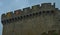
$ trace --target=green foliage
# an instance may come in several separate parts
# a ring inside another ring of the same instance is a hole
[[[58,33],[53,33],[53,35],[58,35]]]
[[[44,32],[40,35],[48,35],[46,34],[48,33]]]

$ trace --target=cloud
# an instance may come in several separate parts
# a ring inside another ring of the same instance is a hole
[[[6,6],[4,2],[4,6],[1,7],[0,10],[4,12],[13,11],[15,10],[24,8],[29,6],[29,4],[28,0],[13,0],[12,2],[11,0],[10,3],[7,3],[8,1],[6,3],[8,4]]]
[[[0,35],[2,35],[2,29],[3,27],[1,23],[1,14],[0,17]]]
[[[0,1],[0,8],[3,4],[2,1],[1,3]]]

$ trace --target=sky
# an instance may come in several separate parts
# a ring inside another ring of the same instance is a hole
[[[56,5],[57,6],[55,7],[60,9],[60,0],[0,0],[0,35],[2,35],[2,32],[3,26],[1,22],[1,14],[5,13],[19,9],[24,9],[22,8],[28,7],[39,4],[44,3],[49,3],[47,2],[52,3],[54,3],[54,1]]]

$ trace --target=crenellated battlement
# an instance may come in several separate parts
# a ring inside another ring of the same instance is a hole
[[[14,21],[21,20],[24,18],[27,18],[32,16],[44,14],[45,13],[46,14],[50,13],[50,14],[54,13],[55,5],[54,3],[53,5],[50,3],[42,3],[40,7],[40,5],[35,5],[30,8],[31,7],[23,8],[23,10],[19,9],[20,10],[15,10],[13,14],[13,12],[9,12],[5,14],[2,14],[1,19],[1,21],[3,25],[7,23],[10,23]]]

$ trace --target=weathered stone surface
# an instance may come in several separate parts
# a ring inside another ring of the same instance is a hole
[[[12,18],[12,21],[10,20],[11,18],[8,21],[10,21],[10,23],[9,23],[6,21],[6,24],[3,25],[3,33],[2,33],[3,35],[41,35],[41,33],[43,33],[43,32],[48,32],[49,30],[59,30],[59,28],[56,29],[56,27],[60,27],[60,26],[55,26],[58,23],[59,23],[57,19],[57,15],[60,15],[60,13],[59,12],[60,10],[56,10],[56,8],[52,7],[50,8],[50,6],[54,6],[50,4],[47,5],[46,3],[41,6],[41,7],[36,9],[37,12],[34,12],[32,11],[34,13],[24,14],[24,15],[16,16]],[[30,8],[28,8],[25,10],[25,13],[27,9],[29,12]],[[35,11],[35,7],[33,7],[34,8],[34,11]],[[41,9],[38,11],[37,9]],[[36,6],[36,7],[39,7],[39,6]],[[44,7],[46,7],[45,9]],[[45,6],[43,7],[43,6]],[[52,12],[52,11],[54,11]],[[46,6],[47,6],[47,7]],[[60,19],[60,18],[59,18]],[[3,20],[2,20],[3,21]],[[60,21],[60,20],[59,20]],[[3,23],[2,23],[3,24]],[[59,25],[59,24],[58,25]]]

